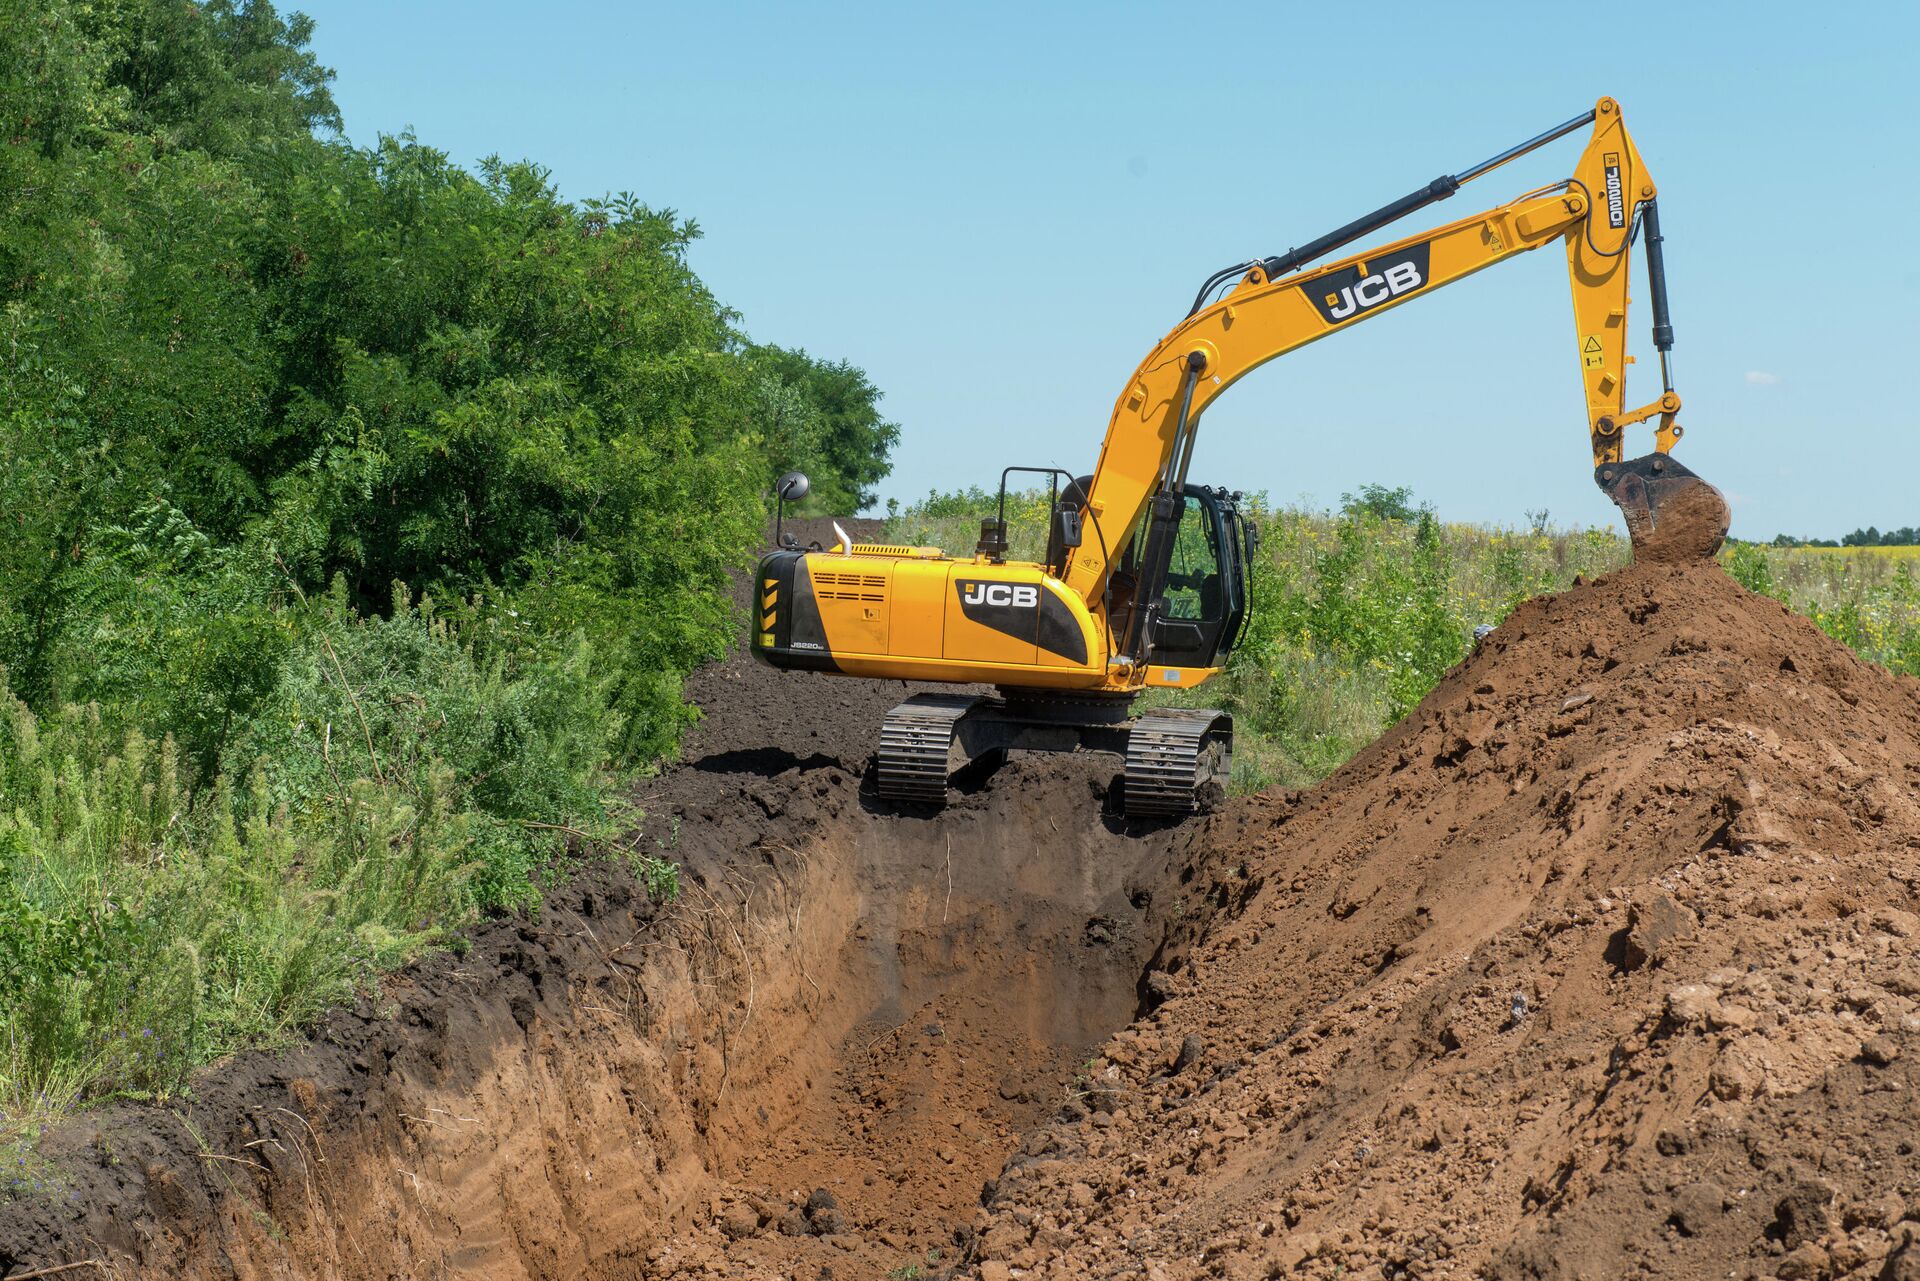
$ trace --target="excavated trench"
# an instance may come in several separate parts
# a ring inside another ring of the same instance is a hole
[[[1031,1131],[1084,1089],[1087,1053],[1141,1010],[1151,969],[1177,969],[1190,928],[1197,828],[1131,832],[1104,810],[1114,763],[1098,757],[1015,759],[934,817],[893,812],[855,770],[876,710],[900,691],[807,680],[770,705],[767,673],[736,663],[707,673],[694,691],[710,711],[682,766],[638,789],[649,816],[631,843],[671,851],[683,866],[681,897],[656,910],[625,869],[602,865],[551,897],[539,918],[483,924],[464,954],[431,958],[326,1024],[309,1044],[217,1065],[175,1109],[123,1105],[88,1114],[43,1145],[65,1196],[0,1203],[0,1274],[97,1258],[130,1274],[199,1277],[584,1277],[936,1275],[957,1261],[986,1186]]]
[[[1077,1076],[1090,1051],[1139,1012],[1150,967],[1178,965],[1188,842],[1168,833],[1129,836],[1099,815],[1109,765],[1083,761],[1016,761],[987,788],[931,820],[862,812],[827,822],[821,837],[795,856],[797,878],[723,885],[689,920],[695,940],[660,990],[686,993],[664,1020],[681,1019],[710,1056],[700,1075],[719,1084],[699,1106],[704,1178],[699,1195],[645,1253],[646,1275],[811,1276],[842,1259],[863,1276],[916,1267],[931,1273],[953,1259],[981,1193],[1030,1130],[1088,1084]]]

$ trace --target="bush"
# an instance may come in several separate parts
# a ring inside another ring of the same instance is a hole
[[[316,824],[274,805],[258,773],[238,795],[223,777],[205,791],[188,786],[172,742],[109,731],[93,707],[71,707],[44,721],[7,694],[0,732],[0,782],[11,805],[0,821],[0,1113],[17,1121],[80,1098],[115,1092],[164,1093],[179,1088],[191,1068],[221,1054],[281,1036],[379,971],[411,956],[472,909],[474,879],[472,819],[453,804],[448,772],[436,772],[421,795],[359,779],[344,782],[336,809]]]
[[[0,1007],[0,1112],[16,1115],[42,1101],[115,1091],[168,1092],[207,1058],[284,1035],[381,970],[407,959],[479,912],[533,906],[539,874],[563,851],[562,832],[593,839],[610,832],[608,797],[599,768],[621,727],[607,716],[607,687],[583,641],[557,659],[517,668],[500,653],[481,660],[453,624],[399,592],[389,616],[363,619],[346,607],[344,590],[278,616],[293,636],[209,781],[197,786],[174,741],[115,727],[98,704],[70,705],[44,719],[6,692],[0,739]]]
[[[568,202],[537,165],[489,159],[470,171],[408,135],[349,145],[301,16],[280,17],[266,0],[0,1],[0,366],[0,712],[0,1141],[13,1117],[100,1092],[169,1092],[208,1057],[274,1037],[481,912],[528,906],[571,848],[611,831],[609,770],[653,767],[690,719],[680,682],[737,636],[729,580],[764,529],[764,492],[789,445],[820,468],[824,495],[864,503],[897,436],[862,370],[748,340],[687,263],[696,224],[627,195]],[[676,869],[658,859],[643,872],[664,895]]]

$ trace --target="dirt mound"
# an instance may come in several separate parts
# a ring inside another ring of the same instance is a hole
[[[1087,1094],[1031,1138],[998,1179],[976,1222],[980,1276],[1070,1277],[1879,1275],[1920,1275],[1920,1174],[1912,1107],[1920,1040],[1920,803],[1920,685],[1869,666],[1773,601],[1746,593],[1716,568],[1644,565],[1521,607],[1405,721],[1312,794],[1254,799],[1214,852],[1224,903],[1186,965],[1152,980],[1167,1003],[1102,1047]]]

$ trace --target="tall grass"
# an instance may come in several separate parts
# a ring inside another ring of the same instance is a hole
[[[0,1147],[77,1102],[107,1096],[167,1097],[183,1089],[193,1068],[242,1048],[278,1042],[377,975],[448,939],[479,912],[530,905],[564,853],[558,833],[608,834],[613,820],[599,769],[620,729],[585,647],[529,662],[468,639],[485,631],[478,605],[458,624],[400,594],[389,617],[360,618],[338,597],[286,606],[278,615],[290,638],[268,672],[268,687],[211,772],[194,770],[170,737],[155,738],[92,702],[38,715],[0,685]]]
[[[1896,547],[1840,548],[1783,548],[1754,544],[1735,544],[1722,555],[1730,573],[1750,589],[1777,598],[1868,659],[1909,675],[1920,676],[1920,548]]]
[[[17,1118],[104,1093],[164,1094],[179,1088],[192,1066],[245,1046],[272,1040],[435,938],[438,923],[457,918],[472,875],[470,816],[457,811],[443,770],[423,796],[358,778],[343,787],[337,820],[305,825],[271,802],[263,771],[254,773],[240,796],[221,783],[204,795],[183,786],[173,743],[106,732],[95,708],[75,708],[43,721],[11,698],[0,733],[0,781],[13,808],[0,821],[0,1002],[0,1111]]]

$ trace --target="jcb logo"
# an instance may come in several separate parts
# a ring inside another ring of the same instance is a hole
[[[1328,324],[1338,324],[1424,286],[1428,281],[1431,245],[1422,243],[1383,257],[1334,272],[1301,286]]]
[[[958,585],[963,606],[1005,606],[1030,609],[1037,607],[1039,600],[1038,588],[1034,585],[960,581]]]
[[[1376,306],[1392,297],[1416,288],[1424,283],[1419,269],[1411,262],[1399,262],[1379,273],[1364,277],[1355,285],[1342,288],[1338,295],[1327,294],[1330,317],[1341,321],[1361,310]]]

